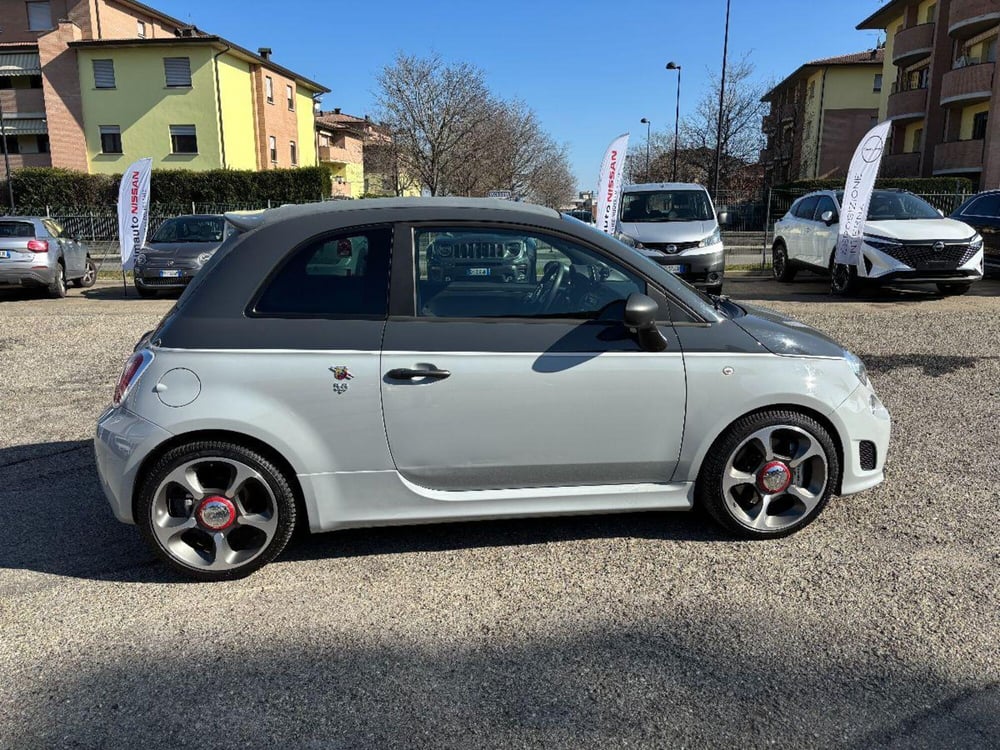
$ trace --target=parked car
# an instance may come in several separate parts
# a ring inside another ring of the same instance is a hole
[[[429,280],[437,282],[476,281],[511,283],[536,283],[536,243],[520,238],[512,238],[502,233],[491,236],[477,232],[469,234],[459,232],[435,237],[428,245],[425,251]]]
[[[952,214],[950,218],[963,222],[972,227],[982,236],[984,243],[984,274],[989,275],[1000,275],[1000,189],[981,193],[968,199]]]
[[[159,291],[175,291],[184,289],[212,256],[230,232],[222,215],[186,215],[168,219],[161,224],[151,238],[136,256],[134,270],[134,284],[139,294],[144,297],[155,297]]]
[[[785,216],[776,223],[772,251],[774,277],[781,282],[792,282],[800,269],[831,274],[831,292],[840,295],[854,294],[862,283],[883,284],[935,284],[942,294],[952,295],[963,294],[983,275],[983,239],[970,225],[945,217],[925,201],[912,193],[896,190],[874,190],[865,226],[862,253],[856,267],[834,263],[843,191],[819,191],[805,195],[794,202]]]
[[[66,296],[68,285],[86,288],[93,286],[97,277],[97,268],[90,256],[88,248],[76,238],[69,236],[57,222],[48,217],[0,216],[0,287],[14,285],[48,291],[50,296],[61,298]]]
[[[858,358],[818,331],[773,313],[705,296],[643,256],[595,228],[540,206],[470,199],[408,198],[295,206],[232,219],[242,232],[227,240],[155,330],[142,337],[117,382],[111,406],[98,420],[95,447],[100,481],[118,520],[135,524],[155,552],[178,571],[205,581],[244,576],[280,554],[298,523],[314,532],[343,528],[495,518],[703,507],[734,535],[765,539],[787,535],[811,523],[833,494],[853,494],[882,482],[891,423]],[[474,237],[537,246],[542,270],[536,281],[435,280],[416,249],[455,236]],[[347,255],[352,265],[329,264],[330,255]]]
[[[725,260],[720,225],[728,218],[723,214],[717,215],[708,191],[702,186],[691,183],[646,183],[626,186],[622,191],[617,238],[638,249],[671,272],[713,294],[721,293],[724,280]]]

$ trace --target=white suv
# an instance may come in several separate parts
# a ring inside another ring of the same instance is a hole
[[[799,269],[831,274],[832,293],[843,295],[854,293],[861,283],[934,283],[942,294],[964,294],[983,274],[983,239],[973,228],[964,223],[944,217],[924,200],[908,192],[892,190],[874,190],[864,231],[862,253],[856,266],[836,264],[834,259],[837,242],[842,191],[821,191],[808,194],[797,200],[785,216],[776,223],[773,247],[773,274],[781,282],[791,282]]]

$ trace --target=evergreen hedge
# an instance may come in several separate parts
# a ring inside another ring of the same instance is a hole
[[[974,192],[972,180],[962,177],[931,177],[927,178],[879,178],[876,182],[876,188],[906,190],[913,193],[922,195],[939,194],[970,194]],[[797,181],[774,187],[778,190],[809,192],[817,190],[843,190],[845,185],[845,178],[838,179],[818,179]]]
[[[244,203],[275,204],[314,201],[330,196],[329,171],[325,166],[262,171],[218,170],[198,172],[193,171],[154,169],[151,176],[151,203],[181,205],[196,203]],[[33,207],[62,206],[106,209],[116,203],[120,176],[114,175],[87,174],[61,168],[23,168],[13,171],[12,180],[16,205]],[[6,185],[0,180],[0,186],[6,194]]]

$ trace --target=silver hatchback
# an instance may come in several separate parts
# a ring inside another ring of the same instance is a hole
[[[97,277],[97,268],[85,245],[65,231],[59,223],[47,217],[0,216],[0,288],[13,285],[47,291],[52,297],[66,297],[68,283],[83,288],[93,286]]]
[[[98,420],[95,445],[101,482],[118,520],[136,524],[154,551],[173,567],[202,581],[244,576],[280,554],[297,524],[317,532],[343,528],[507,517],[704,508],[733,535],[766,539],[790,534],[811,522],[833,494],[856,493],[882,482],[891,423],[859,359],[814,329],[771,313],[704,296],[655,263],[597,230],[549,209],[501,201],[465,199],[387,199],[278,208],[260,215],[229,218],[242,231],[227,240],[156,329],[143,337],[121,374],[111,406]],[[444,246],[464,261],[451,276],[435,272],[433,260]],[[532,272],[510,278],[510,259],[532,247]]]

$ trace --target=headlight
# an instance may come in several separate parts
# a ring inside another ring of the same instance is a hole
[[[203,265],[209,261],[214,253],[206,252],[199,255],[197,259],[199,265]]]
[[[145,265],[147,261],[147,257],[145,253],[139,253],[136,257],[136,265]]]
[[[983,249],[984,242],[982,236],[977,234],[970,243],[970,248],[973,252],[977,252]]]
[[[866,368],[862,360],[850,351],[844,350],[844,359],[852,369],[859,380],[864,386],[869,384]]]
[[[638,240],[626,234],[617,231],[614,236],[621,242],[630,247],[637,248],[641,248],[644,246]]]
[[[896,240],[889,238],[865,234],[862,241],[877,250],[882,251],[892,250],[900,247],[902,243]]]
[[[702,248],[722,243],[721,233],[721,229],[717,227],[712,234],[700,241],[697,247]]]

